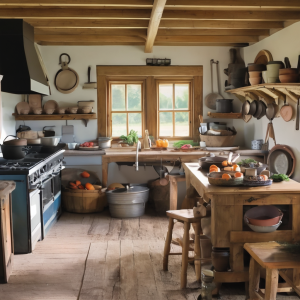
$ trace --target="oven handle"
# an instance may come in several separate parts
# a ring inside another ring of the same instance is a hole
[[[49,181],[54,177],[51,175],[49,176],[51,177],[49,177],[45,180],[41,182],[40,187],[41,187]],[[43,188],[39,188],[41,189]]]

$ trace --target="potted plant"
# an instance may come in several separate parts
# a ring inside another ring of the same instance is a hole
[[[121,145],[125,144],[129,146],[131,146],[135,145],[138,141],[139,140],[138,136],[137,131],[131,130],[129,134],[128,135],[128,136],[123,135],[119,137],[121,138],[119,139],[123,140],[119,143],[123,144]]]

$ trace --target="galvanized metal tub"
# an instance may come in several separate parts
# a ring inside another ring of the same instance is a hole
[[[119,189],[108,191],[106,191],[107,201],[109,205],[109,210],[112,217],[119,218],[131,218],[138,217],[142,216],[145,212],[145,205],[148,200],[149,194],[149,188],[141,186],[136,186],[128,187],[126,188]]]

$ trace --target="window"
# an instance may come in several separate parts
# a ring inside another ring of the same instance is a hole
[[[139,137],[142,137],[143,127],[143,82],[115,82],[110,84],[110,94],[111,132],[111,136],[117,138],[123,135],[129,135],[130,130],[134,130],[138,132]]]
[[[191,137],[191,99],[191,83],[189,82],[172,83],[166,82],[158,82],[158,133],[159,137]]]

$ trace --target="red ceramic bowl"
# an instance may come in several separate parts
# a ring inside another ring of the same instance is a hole
[[[246,222],[247,222],[253,225],[260,226],[272,226],[278,224],[281,220],[283,216],[283,212],[276,207],[271,205],[264,205],[262,206],[258,206],[251,209],[246,212],[244,217]]]

